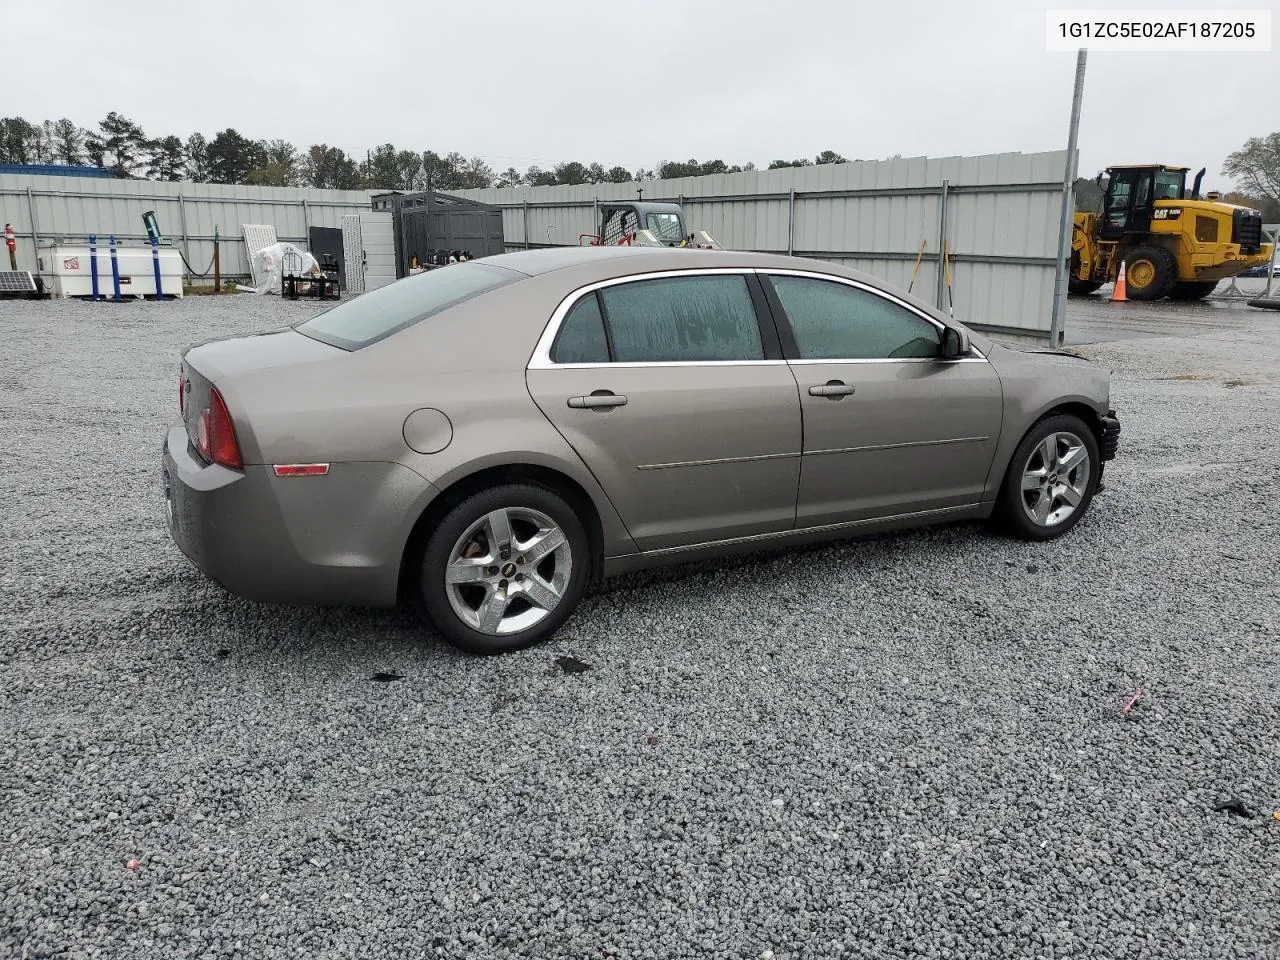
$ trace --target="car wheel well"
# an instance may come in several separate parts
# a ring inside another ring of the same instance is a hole
[[[423,544],[431,529],[456,505],[479,491],[510,483],[530,483],[545,487],[560,496],[573,507],[583,521],[590,543],[592,567],[591,581],[600,579],[603,569],[603,527],[595,504],[584,488],[570,477],[554,469],[533,464],[508,464],[481,470],[457,480],[429,503],[416,521],[403,549],[399,578],[399,599],[408,596],[406,588],[410,580],[417,575]]]
[[[1103,432],[1101,419],[1095,410],[1086,403],[1069,401],[1053,407],[1043,412],[1018,439],[1018,444],[1041,423],[1052,417],[1065,414],[1075,416],[1083,421],[1089,428],[1100,447],[1103,441]],[[1007,479],[1008,464],[1005,465],[1006,476],[997,492],[997,499],[1003,497]]]
[[[1101,445],[1103,438],[1103,433],[1101,419],[1095,410],[1087,404],[1079,402],[1068,402],[1059,405],[1045,412],[1036,422],[1037,424],[1049,417],[1066,414],[1076,416],[1087,424],[1092,432],[1096,441]]]

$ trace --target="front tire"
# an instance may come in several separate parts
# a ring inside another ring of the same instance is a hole
[[[1021,441],[1011,458],[997,504],[997,518],[1007,532],[1023,540],[1044,541],[1061,536],[1078,523],[1092,501],[1101,475],[1102,462],[1095,433],[1078,417],[1067,413],[1047,417],[1036,424]]]
[[[582,599],[591,570],[590,541],[576,512],[555,492],[538,484],[512,483],[477,492],[450,510],[426,539],[417,581],[419,608],[449,643],[466,652],[489,655],[511,652],[547,638],[567,620]]]
[[[1151,301],[1160,299],[1168,295],[1177,280],[1177,264],[1173,254],[1163,247],[1143,244],[1129,252],[1125,257],[1127,296],[1133,300]]]

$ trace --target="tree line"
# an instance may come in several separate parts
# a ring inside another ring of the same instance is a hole
[[[173,134],[150,137],[139,124],[113,110],[92,129],[81,128],[68,118],[38,123],[19,117],[0,118],[0,163],[29,164],[91,165],[123,178],[269,186],[307,186],[335,189],[413,190],[616,183],[740,172],[757,169],[753,163],[731,165],[722,160],[664,161],[651,170],[568,161],[546,169],[533,165],[522,172],[513,166],[498,174],[483,158],[400,148],[388,143],[373,148],[360,158],[328,144],[313,144],[303,151],[285,139],[252,140],[230,127],[209,137],[197,132],[184,139]],[[813,159],[774,160],[767,169],[847,162],[837,151],[824,150]]]

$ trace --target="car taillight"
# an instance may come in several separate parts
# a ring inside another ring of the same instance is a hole
[[[231,469],[243,469],[243,464],[232,422],[224,401],[217,389],[210,389],[210,406],[201,412],[197,428],[197,446],[201,455],[212,462]]]

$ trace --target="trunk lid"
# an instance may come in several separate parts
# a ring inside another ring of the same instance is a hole
[[[332,359],[347,352],[296,332],[290,326],[240,337],[211,340],[190,347],[184,354],[184,361],[190,363],[206,378],[215,384],[225,378],[278,366],[293,365]]]
[[[277,367],[290,367],[332,359],[347,354],[344,350],[314,340],[285,327],[247,336],[206,341],[188,348],[181,357],[181,377],[182,415],[187,434],[193,447],[198,449],[198,431],[201,412],[210,406],[210,394],[215,385],[224,380]]]

